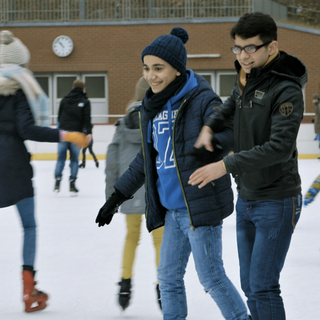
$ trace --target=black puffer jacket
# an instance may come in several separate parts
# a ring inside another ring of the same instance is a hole
[[[80,88],[75,88],[70,91],[70,93],[61,100],[59,108],[58,116],[59,128],[68,131],[76,131],[81,132],[85,130],[87,135],[92,133],[91,118],[91,107],[90,102],[87,98],[86,93]]]
[[[302,89],[307,82],[307,71],[305,66],[299,59],[284,52],[280,52],[279,56],[264,68],[253,68],[242,95],[237,82],[231,96],[223,105],[209,120],[206,124],[214,131],[219,131],[226,120],[233,120],[234,128],[234,150],[235,154],[224,157],[227,172],[232,174],[235,178],[239,194],[248,200],[276,199],[294,196],[301,192],[301,183],[298,171],[296,140],[301,121],[303,116],[304,104]],[[236,60],[236,68],[239,73],[240,65]]]

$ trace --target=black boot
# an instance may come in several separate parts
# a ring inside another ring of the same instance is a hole
[[[77,196],[77,193],[80,191],[76,188],[75,183],[75,179],[71,179],[70,177],[70,191],[72,196]]]
[[[86,162],[84,159],[81,164],[80,163],[79,168],[85,168],[86,164]]]
[[[96,167],[98,168],[99,167],[99,163],[97,159],[94,159]]]
[[[161,297],[160,289],[159,288],[159,284],[156,285],[157,299],[158,303],[161,310],[162,310]]]
[[[59,191],[60,193],[60,187],[61,177],[56,177],[55,185],[54,192],[58,193]]]
[[[119,303],[123,310],[124,310],[129,306],[129,302],[131,297],[131,279],[121,279],[121,282],[119,282],[120,287],[119,296]]]

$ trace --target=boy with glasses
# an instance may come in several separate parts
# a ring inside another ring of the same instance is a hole
[[[189,184],[202,188],[212,181],[231,173],[235,179],[237,185],[238,197],[236,208],[237,212],[237,237],[241,282],[253,320],[285,320],[285,311],[280,292],[279,279],[295,226],[299,219],[302,199],[301,194],[301,183],[298,171],[296,140],[301,120],[303,116],[304,104],[302,90],[307,81],[307,71],[305,65],[295,57],[278,50],[277,27],[274,21],[269,15],[260,13],[250,13],[242,16],[230,32],[235,44],[232,49],[238,59],[235,63],[238,74],[238,78],[232,94],[222,106],[212,115],[203,128],[195,145],[198,148],[205,146],[207,150],[213,151],[211,144],[212,136],[221,131],[226,123],[232,122],[234,131],[234,153],[226,156],[221,160],[205,166],[197,170],[190,176]]]

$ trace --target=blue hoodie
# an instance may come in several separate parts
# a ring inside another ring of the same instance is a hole
[[[161,203],[165,208],[173,210],[174,209],[187,210],[184,198],[177,173],[172,144],[172,131],[177,111],[181,105],[183,97],[190,91],[198,85],[197,81],[192,70],[187,70],[187,82],[177,95],[173,96],[165,105],[159,113],[154,117],[152,124],[153,146],[157,150],[158,154],[156,158],[156,167],[158,175],[158,178],[156,183]]]

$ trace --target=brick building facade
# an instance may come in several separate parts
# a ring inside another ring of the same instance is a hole
[[[190,38],[186,46],[188,54],[195,57],[189,57],[187,67],[192,69],[199,73],[214,74],[220,71],[231,72],[231,77],[228,81],[234,77],[234,63],[235,57],[230,48],[234,42],[228,34],[235,22],[214,22],[210,23],[148,24],[114,25],[56,26],[31,26],[0,28],[10,30],[27,45],[31,53],[31,62],[29,68],[38,76],[45,75],[51,79],[47,86],[53,86],[54,75],[97,75],[105,77],[105,100],[98,100],[107,107],[91,112],[95,114],[106,114],[115,115],[124,114],[127,103],[131,99],[136,81],[142,74],[141,52],[149,43],[161,34],[168,34],[173,27],[179,25],[188,31]],[[278,40],[280,49],[296,56],[304,62],[308,69],[309,81],[305,89],[305,113],[304,122],[310,122],[315,109],[311,101],[312,94],[320,91],[320,68],[319,49],[320,31],[278,24]],[[69,56],[61,58],[55,55],[52,49],[53,40],[60,35],[67,35],[73,40],[74,50]],[[108,123],[115,121],[116,117],[109,118],[93,117],[93,122]],[[59,99],[55,99],[56,91],[49,89],[49,97],[54,105],[58,105]],[[217,93],[221,94],[220,89],[219,78],[215,77],[212,84]],[[56,107],[52,106],[52,113],[56,113]],[[64,88],[64,92],[69,92],[71,88]],[[197,55],[209,55],[203,57]],[[88,95],[90,99],[90,89]]]

